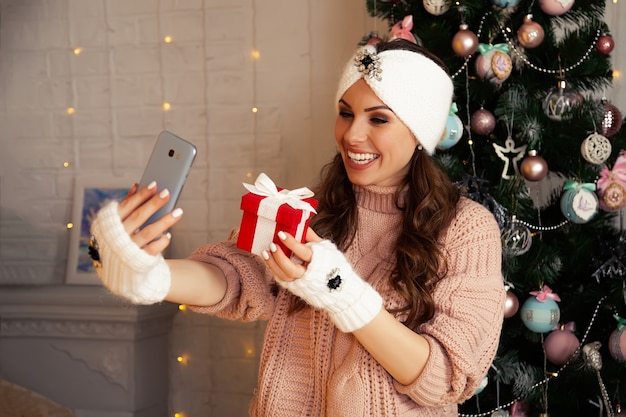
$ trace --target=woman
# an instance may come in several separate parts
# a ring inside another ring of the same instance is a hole
[[[492,215],[484,207],[463,197],[431,157],[443,132],[452,97],[452,81],[438,59],[409,41],[399,39],[360,49],[344,69],[337,94],[338,112],[335,129],[338,154],[324,170],[316,194],[320,204],[303,245],[282,231],[278,236],[294,254],[289,259],[273,242],[260,257],[237,249],[232,241],[204,245],[185,260],[164,260],[161,253],[169,243],[169,234],[152,240],[180,220],[180,208],[137,233],[133,232],[170,197],[165,189],[157,193],[156,183],[139,190],[136,185],[121,203],[111,202],[100,211],[91,228],[103,263],[98,272],[108,289],[137,303],[153,303],[165,300],[190,305],[196,311],[236,320],[268,320],[256,394],[250,409],[251,416],[457,416],[457,405],[473,395],[482,380],[496,352],[503,316],[504,288],[500,269],[501,253],[499,229]]]

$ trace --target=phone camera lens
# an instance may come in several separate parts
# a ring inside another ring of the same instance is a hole
[[[172,149],[170,149],[168,153],[169,157],[172,157],[174,155],[175,151]]]

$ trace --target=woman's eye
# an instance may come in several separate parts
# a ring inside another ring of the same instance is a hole
[[[389,121],[385,118],[379,117],[373,117],[370,119],[372,123],[379,124],[384,124],[388,122]]]
[[[339,111],[339,116],[343,118],[349,118],[353,117],[353,114],[347,111]]]

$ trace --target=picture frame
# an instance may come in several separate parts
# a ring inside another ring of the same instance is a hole
[[[81,285],[101,285],[92,261],[88,253],[91,222],[100,207],[112,199],[120,201],[126,196],[134,180],[124,177],[111,177],[107,178],[99,177],[86,178],[81,177],[74,180],[74,195],[71,222],[73,226],[70,230],[69,247],[66,274],[66,283]]]

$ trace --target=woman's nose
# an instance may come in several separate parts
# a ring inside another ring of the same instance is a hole
[[[361,142],[367,139],[367,131],[365,123],[355,118],[346,132],[344,136],[347,141],[351,143],[356,143]]]

